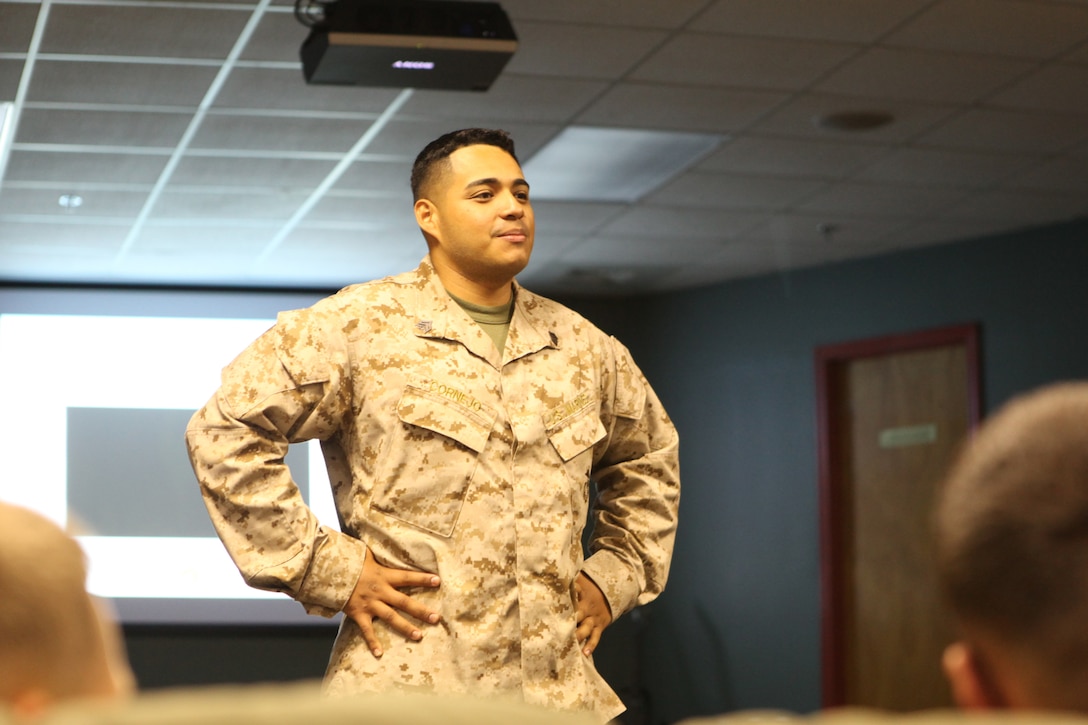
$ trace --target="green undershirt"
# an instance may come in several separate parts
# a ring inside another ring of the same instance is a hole
[[[496,348],[501,355],[503,351],[508,332],[513,310],[513,297],[505,304],[497,306],[483,306],[468,302],[450,294],[449,296],[475,321],[492,340]]]

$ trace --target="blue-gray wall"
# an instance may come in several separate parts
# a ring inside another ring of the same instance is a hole
[[[681,436],[682,482],[681,521],[670,584],[660,600],[646,609],[644,626],[639,629],[643,696],[649,699],[650,723],[667,723],[682,717],[743,708],[778,708],[806,712],[820,706],[817,450],[813,349],[821,345],[971,322],[981,324],[984,407],[991,410],[1015,393],[1058,378],[1088,377],[1088,221],[1002,237],[956,244],[640,300],[627,317],[605,321],[626,340],[678,426]]]
[[[566,300],[629,345],[680,429],[683,485],[680,528],[670,584],[660,600],[615,624],[606,635],[597,660],[632,708],[627,723],[669,723],[684,717],[745,708],[776,708],[806,712],[820,707],[817,469],[813,351],[820,345],[971,322],[982,324],[984,405],[991,410],[1013,394],[1052,380],[1088,376],[1088,221],[1039,230],[635,300]],[[126,638],[141,682],[147,686],[320,677],[331,638],[329,631],[129,628]]]

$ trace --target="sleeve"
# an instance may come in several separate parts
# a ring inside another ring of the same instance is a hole
[[[649,603],[660,594],[667,579],[677,524],[680,487],[677,431],[657,397],[623,345],[611,338],[615,358],[613,407],[603,450],[592,474],[598,490],[588,557],[582,570],[602,589],[615,618],[638,605]]]
[[[342,335],[331,335],[322,329],[319,315],[311,309],[281,313],[277,322],[224,369],[221,386],[206,405],[192,416],[185,433],[189,456],[206,505],[218,535],[249,586],[285,593],[301,602],[308,612],[330,617],[340,610],[349,597],[362,569],[366,546],[356,539],[321,525],[304,501],[284,461],[289,444],[312,439],[325,439],[336,433],[351,408],[350,366]]]

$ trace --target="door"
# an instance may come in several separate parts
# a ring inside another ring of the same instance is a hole
[[[962,326],[818,348],[816,353],[820,423],[824,706],[850,705],[905,711],[951,705],[950,695],[940,668],[940,654],[952,636],[937,594],[929,520],[938,483],[979,416],[978,336],[976,326]]]

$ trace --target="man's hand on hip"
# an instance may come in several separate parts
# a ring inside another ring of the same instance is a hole
[[[588,577],[580,572],[575,581],[577,623],[576,636],[578,641],[583,644],[583,654],[590,655],[596,649],[605,628],[611,624],[612,616],[608,603],[599,587]]]
[[[373,626],[374,619],[383,620],[395,631],[412,640],[421,640],[423,635],[418,626],[405,618],[403,613],[425,623],[436,624],[441,616],[399,590],[408,587],[438,587],[441,581],[437,575],[422,572],[385,567],[377,563],[372,552],[367,546],[362,572],[348,601],[342,611],[358,625],[365,641],[374,656],[379,658],[384,653]]]

